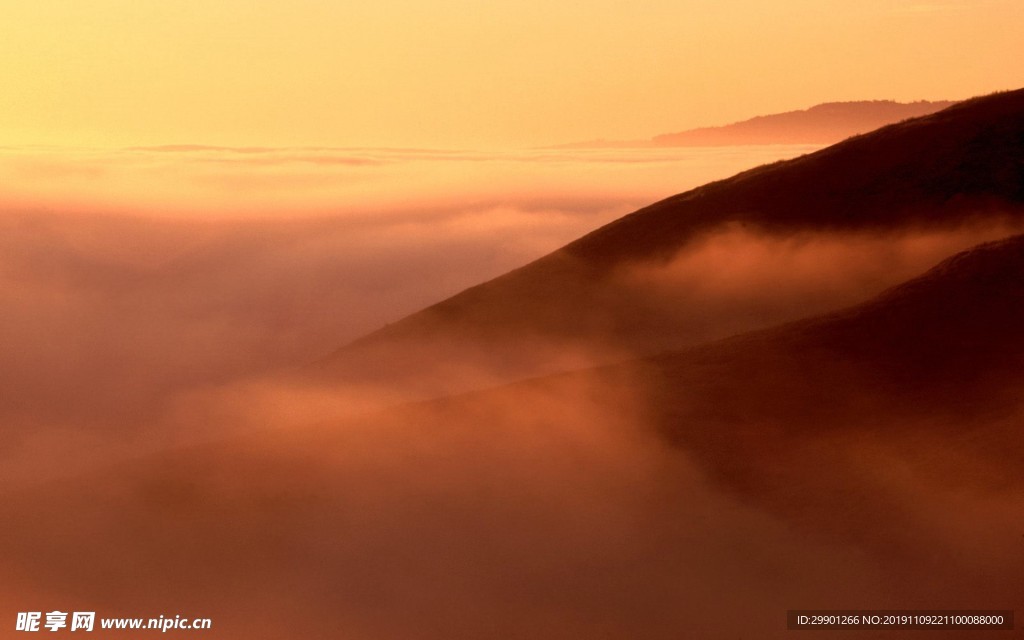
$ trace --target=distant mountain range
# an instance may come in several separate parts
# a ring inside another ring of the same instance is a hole
[[[865,133],[886,125],[936,112],[956,103],[949,101],[921,101],[906,103],[884,100],[823,103],[807,109],[761,116],[722,126],[705,127],[658,135],[648,140],[628,141],[612,141],[600,140],[559,145],[560,148],[678,147],[790,144],[832,144],[854,135]]]

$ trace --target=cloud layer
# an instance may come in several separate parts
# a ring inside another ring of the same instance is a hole
[[[823,395],[804,394],[800,366],[747,367],[742,378],[693,368],[690,381],[671,380],[669,401],[658,401],[663,384],[646,365],[554,377],[439,401],[399,405],[395,387],[338,385],[271,375],[317,358],[350,338],[538,256],[629,209],[632,197],[691,160],[540,155],[525,159],[457,154],[175,148],[124,152],[128,160],[46,164],[7,157],[6,171],[22,171],[24,193],[7,193],[0,224],[0,422],[4,443],[0,597],[15,611],[63,608],[126,616],[189,615],[213,618],[215,638],[357,637],[391,638],[785,637],[784,610],[797,607],[1013,607],[1006,594],[1020,593],[1018,483],[1013,449],[993,454],[992,443],[1013,433],[1020,411],[983,416],[984,434],[956,448],[930,436],[937,425],[912,414],[828,413],[834,406],[879,406],[854,377]],[[766,234],[732,226],[716,229],[666,261],[633,263],[605,280],[609,300],[648,326],[660,346],[696,343],[852,304],[922,271],[957,249],[1012,232],[1012,227],[991,219],[973,226],[901,229],[885,234]],[[608,336],[579,333],[574,344],[507,342],[532,357],[584,366],[632,354],[609,350]],[[476,388],[515,376],[491,346],[467,344],[437,352]],[[656,425],[676,408],[692,433],[722,436],[702,449],[699,436],[670,445]],[[591,165],[602,172],[639,173],[588,196],[571,177]],[[485,179],[517,162],[545,174],[535,190]],[[779,425],[742,413],[758,403],[802,409],[797,419]],[[446,178],[400,195],[403,177],[432,175],[418,164],[427,163]],[[464,169],[481,166],[470,188],[445,194]],[[795,394],[764,399],[762,372]],[[837,415],[864,428],[845,431],[815,420]],[[358,200],[363,179],[382,195],[371,207]],[[412,354],[398,349],[386,366],[412,366]],[[591,307],[577,309],[581,319],[613,322]],[[259,205],[247,216],[219,201]],[[121,198],[100,214],[104,193]],[[53,194],[29,193],[45,182]]]

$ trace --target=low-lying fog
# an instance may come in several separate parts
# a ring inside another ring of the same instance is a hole
[[[1012,607],[1007,595],[1020,591],[1020,482],[996,472],[987,439],[1011,432],[1020,412],[984,418],[995,425],[963,449],[927,437],[927,421],[885,439],[880,423],[867,432],[806,429],[776,440],[761,432],[748,452],[765,490],[743,490],[713,474],[715,451],[670,447],[655,431],[643,372],[564,377],[376,414],[372,408],[389,403],[388,389],[346,389],[279,381],[265,374],[306,364],[369,330],[522,264],[650,201],[798,149],[551,151],[493,154],[416,151],[240,150],[178,148],[107,153],[5,150],[0,158],[0,402],[2,509],[0,597],[16,611],[96,610],[99,615],[210,617],[215,638],[700,638],[783,637],[786,608]],[[611,279],[642,311],[669,315],[702,340],[849,305],[925,270],[954,251],[1013,231],[1000,221],[957,228],[905,229],[889,234],[764,236],[730,227],[716,230],[666,263],[634,265]],[[730,426],[728,406],[714,416]]]

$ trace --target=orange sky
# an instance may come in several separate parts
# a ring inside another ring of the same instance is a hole
[[[363,146],[497,147],[539,145],[599,137],[634,138],[836,100],[875,98],[956,99],[1022,85],[1018,62],[1024,58],[1024,4],[1018,0],[643,0],[535,1],[403,0],[254,2],[250,0],[5,0],[0,32],[0,145],[44,144],[113,146],[172,143]]]

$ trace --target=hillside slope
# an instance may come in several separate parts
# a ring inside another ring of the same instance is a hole
[[[506,637],[551,639],[590,636],[677,638],[681,625],[700,637],[789,637],[782,621],[787,608],[1013,608],[1024,587],[1020,526],[1024,519],[1024,452],[1018,430],[1024,415],[1024,236],[959,254],[922,276],[852,309],[626,364],[544,378],[299,430],[285,429],[149,457],[79,479],[7,494],[1,503],[0,562],[15,610],[32,610],[33,602],[58,600],[66,607],[130,615],[159,610],[211,616],[215,638],[295,638],[324,633],[376,638]],[[945,637],[949,632],[886,630],[885,637]]]
[[[317,367],[319,377],[353,383],[407,386],[422,394],[441,394],[510,379],[685,346],[852,304],[911,276],[942,257],[982,241],[1003,237],[1019,227],[1024,203],[1024,89],[966,101],[938,113],[893,125],[803,157],[754,169],[658,202],[601,228],[528,265],[449,298],[339,349]],[[848,272],[817,279],[814,272],[839,262],[835,252],[847,254]],[[917,254],[906,250],[905,243],[929,247]]]
[[[923,275],[856,307],[645,361],[644,378],[653,381],[651,402],[664,435],[706,462],[716,475],[740,490],[762,495],[782,490],[785,476],[819,468],[822,460],[805,457],[806,450],[792,443],[845,442],[827,456],[844,457],[859,442],[888,447],[917,446],[901,453],[915,455],[936,449],[976,459],[978,477],[962,477],[967,484],[997,477],[1000,484],[1024,485],[1024,452],[1017,434],[1024,412],[1021,394],[1024,382],[1024,235],[976,247],[946,260]]]

